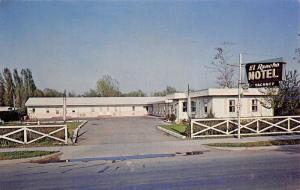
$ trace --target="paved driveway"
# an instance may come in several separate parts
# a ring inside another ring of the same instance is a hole
[[[156,129],[156,125],[162,124],[162,121],[156,118],[146,117],[123,117],[121,118],[108,118],[90,121],[80,130],[79,135],[78,141],[79,145],[87,145],[110,144],[134,143],[157,142],[177,140],[179,139],[168,135],[163,132]]]

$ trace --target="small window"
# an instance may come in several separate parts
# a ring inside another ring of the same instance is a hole
[[[229,100],[229,112],[235,112],[235,100]]]
[[[191,101],[191,108],[192,106],[191,110],[192,112],[196,112],[196,102],[195,101]]]
[[[35,113],[35,108],[32,108],[32,113]]]
[[[49,109],[48,110],[47,108],[46,113],[49,113]]]
[[[132,106],[132,111],[135,111],[135,106]]]
[[[208,107],[207,103],[205,103],[204,108],[204,113],[206,114],[208,111]]]
[[[252,99],[252,112],[257,112],[258,110],[258,100],[256,99]]]
[[[59,114],[59,110],[56,110],[56,114]]]
[[[187,102],[183,102],[183,110],[181,111],[186,112],[187,112]]]

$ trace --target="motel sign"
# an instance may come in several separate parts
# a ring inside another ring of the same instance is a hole
[[[246,70],[249,87],[255,88],[264,87],[268,87],[279,86],[279,81],[283,80],[282,79],[282,76],[283,66],[286,62],[265,62],[263,63],[250,63],[246,64]]]

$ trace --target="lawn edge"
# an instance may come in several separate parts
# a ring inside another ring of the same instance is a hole
[[[62,152],[57,152],[47,155],[34,157],[28,158],[24,158],[8,160],[0,160],[0,165],[19,164],[17,163],[37,162],[35,161],[45,160],[55,157],[62,155]]]
[[[72,144],[75,144],[77,141],[79,131],[81,127],[85,125],[88,121],[89,120],[84,120],[74,131],[72,139]]]
[[[166,133],[178,138],[185,139],[186,139],[186,136],[184,136],[175,132],[171,131],[160,126],[157,126],[157,130],[158,129]]]

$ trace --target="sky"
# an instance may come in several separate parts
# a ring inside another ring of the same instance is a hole
[[[215,48],[220,46],[225,42],[231,42],[225,48],[229,51],[231,64],[237,64],[239,60],[239,53],[243,53],[243,63],[281,57],[287,62],[287,69],[296,69],[300,72],[300,65],[293,60],[295,49],[300,46],[300,1],[294,0],[215,0],[171,1],[165,0],[121,1],[11,1],[0,0],[0,71],[7,67],[11,69],[31,68],[37,87],[41,89],[52,88],[80,93],[96,87],[96,81],[107,73],[119,81],[121,91],[125,92],[140,89],[148,93],[163,90],[168,85],[175,87],[179,90],[184,91],[189,83],[192,89],[202,89],[217,86],[216,81],[217,73],[213,72],[209,66],[216,52]]]

